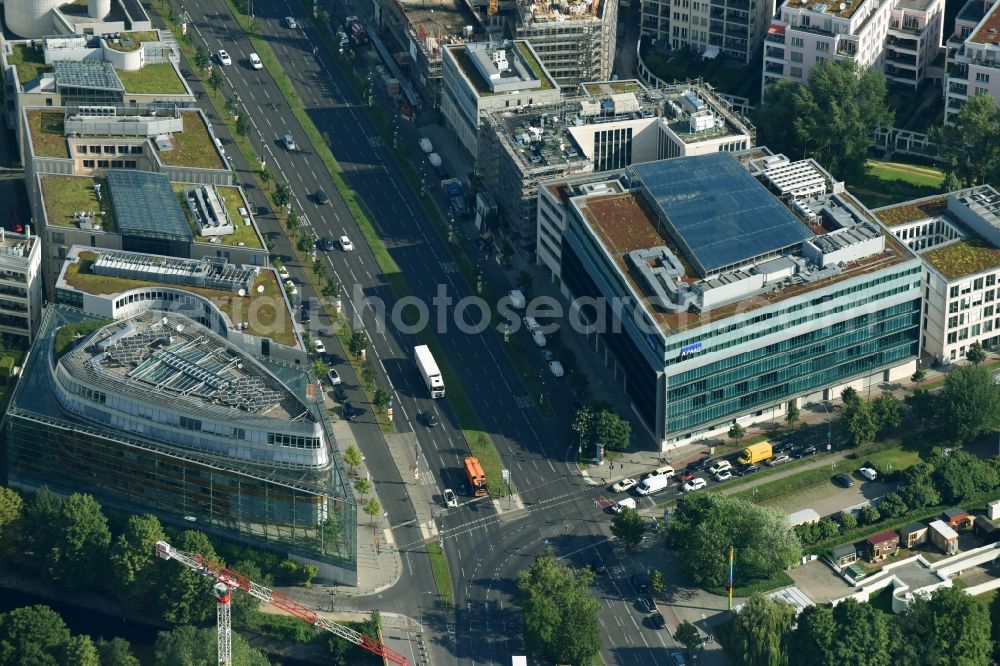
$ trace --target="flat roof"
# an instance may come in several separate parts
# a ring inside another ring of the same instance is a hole
[[[91,60],[58,60],[53,63],[53,67],[57,88],[66,87],[124,92],[125,89],[112,64],[105,61]]]
[[[799,244],[815,235],[728,152],[718,152],[679,160],[666,160],[635,165],[630,168],[659,209],[659,213],[673,239],[686,250],[685,254],[694,262],[696,271],[702,276]]]
[[[215,146],[206,121],[197,109],[179,109],[183,124],[183,132],[170,134],[170,138],[173,148],[167,151],[156,149],[156,154],[163,163],[172,166],[224,169],[228,168]]]
[[[490,83],[484,79],[467,51],[465,43],[446,47],[453,57],[463,73],[473,85],[479,97],[487,97],[512,92],[507,89],[494,91]],[[544,69],[523,40],[516,40],[514,44],[515,49],[506,48],[507,51],[516,50],[515,58],[520,58],[531,71],[540,83],[539,87],[532,89],[540,91],[550,90],[556,87],[554,80],[548,76]],[[525,79],[526,83],[532,79]]]
[[[68,176],[42,174],[38,176],[42,193],[46,224],[57,227],[80,228],[79,212],[93,213],[97,212],[101,213],[93,222],[101,227],[101,231],[116,232],[115,215],[108,196],[103,196],[98,202],[95,185],[99,185],[106,191],[107,182],[105,178],[96,178],[84,176]]]
[[[46,157],[69,158],[70,156],[67,140],[65,134],[65,117],[63,112],[59,110],[27,109],[26,113],[28,129],[31,137],[31,144],[34,155]]]
[[[988,3],[981,0],[968,0],[958,13],[955,20],[960,20],[968,22],[977,23],[983,18],[991,7]]]
[[[239,246],[241,242],[247,247],[263,249],[260,239],[256,230],[256,225],[252,216],[241,214],[240,210],[245,208],[245,203],[237,186],[215,186],[215,187],[235,229],[234,233],[216,237],[220,239],[218,243],[229,246]],[[197,235],[196,223],[184,201],[185,193],[199,186],[194,184],[186,183],[172,183],[171,185],[183,213],[196,242],[212,242],[209,237]],[[250,219],[250,224],[245,224],[244,219]]]
[[[977,26],[977,28],[968,39],[968,42],[980,44],[1000,44],[1000,5],[994,5]]]
[[[892,227],[932,218],[942,214],[947,210],[947,196],[938,196],[920,200],[901,203],[874,209],[873,212],[884,225]]]
[[[184,215],[174,195],[168,177],[163,174],[143,171],[110,169],[106,176],[113,209],[120,231],[123,235],[184,241],[193,241],[193,235]]]
[[[842,0],[795,0],[786,0],[782,6],[792,9],[802,9],[846,19],[850,19],[865,2],[867,0],[858,0],[854,1]],[[844,9],[840,9],[841,4],[845,4]]]

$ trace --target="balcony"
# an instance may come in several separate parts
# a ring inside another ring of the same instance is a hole
[[[904,50],[908,51],[919,52],[920,48],[919,41],[914,39],[906,39],[890,35],[886,41],[887,45],[892,47],[897,50]]]
[[[734,25],[748,26],[749,22],[749,17],[745,14],[737,12],[730,12],[726,17],[726,19],[730,25]]]
[[[784,59],[785,52],[784,49],[774,48],[776,47],[767,46],[765,50],[765,57],[767,58]]]
[[[954,95],[959,96],[966,97],[968,93],[968,85],[951,83],[949,84],[947,92],[949,96]]]
[[[785,42],[785,38],[784,34],[780,34],[768,32],[765,37],[765,41],[783,45]]]
[[[924,27],[914,24],[900,26],[894,23],[889,26],[890,33],[894,31],[911,35],[915,35],[919,36],[923,33]]]
[[[885,61],[894,65],[898,66],[914,68],[917,66],[917,57],[913,55],[898,52],[891,49],[887,51]]]
[[[784,65],[779,63],[769,62],[764,62],[764,71],[767,73],[782,75],[784,74]]]

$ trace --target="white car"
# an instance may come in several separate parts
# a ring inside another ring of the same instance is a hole
[[[548,364],[550,371],[554,377],[559,378],[563,377],[565,373],[564,369],[560,361],[556,360],[548,361]]]
[[[314,349],[318,354],[326,353],[325,345],[322,340],[316,339],[314,342]]]
[[[540,331],[541,327],[537,320],[533,317],[527,316],[522,320],[525,326],[529,332],[533,333],[536,331]]]
[[[717,482],[722,482],[727,481],[733,478],[731,471],[727,470],[723,470],[715,475],[714,478]]]
[[[664,476],[671,477],[675,475],[675,471],[673,467],[668,465],[665,465],[655,469],[647,474],[644,478],[650,478],[660,476]]]
[[[251,68],[255,70],[259,70],[263,68],[263,64],[260,58],[257,54],[253,52],[249,54],[249,61]]]
[[[223,49],[218,51],[217,55],[219,63],[224,66],[228,66],[232,64],[231,56]]]
[[[295,151],[298,149],[291,134],[287,134],[282,137],[282,142],[286,150],[291,151]]]
[[[286,27],[290,29],[298,29],[298,24],[296,19],[290,16],[286,16],[283,20]]]
[[[690,492],[705,488],[707,485],[707,481],[703,478],[697,477],[684,484],[682,488],[683,492]]]
[[[611,490],[617,493],[625,492],[638,484],[638,480],[631,478],[625,478],[612,485]]]
[[[443,492],[443,496],[446,507],[453,508],[458,507],[458,501],[456,495],[452,489],[445,489]]]
[[[539,330],[535,330],[531,333],[534,343],[539,347],[545,347],[547,344],[547,340],[544,334]]]
[[[727,460],[722,459],[716,462],[708,468],[708,473],[714,475],[715,475],[723,471],[730,471],[732,467],[731,463]]]
[[[878,475],[877,471],[871,468],[864,467],[859,469],[858,468],[858,473],[868,481],[875,481]]]
[[[345,235],[340,237],[339,242],[342,251],[346,251],[349,252],[354,250],[354,246],[349,237]]]
[[[637,505],[636,500],[630,497],[620,500],[611,506],[611,511],[616,514],[620,514],[627,508],[636,509]]]
[[[332,386],[338,385],[342,383],[341,377],[340,377],[338,372],[332,368],[328,370],[327,376]]]

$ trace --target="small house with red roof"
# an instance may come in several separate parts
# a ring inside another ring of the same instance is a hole
[[[865,539],[865,550],[867,558],[871,562],[877,562],[883,560],[897,551],[900,539],[899,535],[896,531],[888,530],[870,536]]]

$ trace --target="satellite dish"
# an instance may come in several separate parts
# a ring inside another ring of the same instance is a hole
[[[257,292],[260,294],[263,294],[264,292],[264,287],[263,285],[259,285],[257,288]]]
[[[244,288],[240,288],[238,291],[238,295],[243,298],[246,294],[246,290]]]
[[[839,6],[839,10],[842,11],[844,11],[845,10],[847,6],[846,3],[842,2],[841,2]]]
[[[181,324],[178,324],[175,328],[175,330],[179,333],[183,332],[184,328],[185,327]]]
[[[161,324],[163,325],[167,325],[168,323],[168,319],[165,317],[164,316],[161,320]]]

